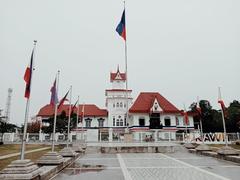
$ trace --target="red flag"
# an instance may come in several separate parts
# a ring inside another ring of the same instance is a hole
[[[60,108],[67,99],[66,98],[69,92],[69,90],[65,95],[60,101],[59,106],[58,104],[58,109],[60,109]]]
[[[227,117],[227,111],[225,110],[227,110],[223,101],[224,100],[218,100],[218,102],[221,106],[222,112],[223,110],[224,117]]]
[[[25,93],[24,97],[28,99],[29,99],[30,96],[31,86],[32,73],[33,69],[33,58],[34,50],[32,50],[31,58],[30,63],[30,64],[26,69],[24,76],[24,81],[26,82]]]

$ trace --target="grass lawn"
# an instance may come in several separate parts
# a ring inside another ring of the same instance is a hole
[[[3,144],[5,145],[1,145],[0,148],[0,156],[6,155],[9,154],[16,153],[20,152],[21,146],[21,144]],[[27,150],[32,150],[41,148],[45,147],[49,147],[50,146],[39,144],[26,144],[26,150],[29,151]]]
[[[2,155],[2,149],[5,153],[4,155],[13,153],[20,152],[20,145],[3,145],[1,146],[0,147],[0,152]],[[41,156],[50,151],[52,150],[50,149],[46,150],[40,151],[37,152],[31,153],[25,155],[25,159],[30,159],[34,162],[36,162]],[[5,159],[0,160],[0,170],[4,169],[7,165],[11,163],[11,161],[16,160],[20,158],[20,155],[17,156]],[[51,146],[43,145],[37,145],[30,144],[32,145],[27,145],[27,150],[31,150],[45,147],[49,147]],[[55,146],[55,150],[58,151],[60,151],[62,148],[62,146]],[[2,147],[5,146],[7,147]],[[10,149],[7,149],[8,148]]]

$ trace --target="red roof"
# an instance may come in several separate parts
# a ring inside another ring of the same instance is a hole
[[[121,79],[119,80],[126,80],[126,73],[121,73],[119,69],[119,66],[116,73],[110,73],[110,80],[111,82],[117,78],[115,77],[119,74]]]
[[[163,113],[179,113],[180,111],[172,104],[165,98],[157,92],[142,92],[138,97],[132,106],[129,110],[130,113],[150,113],[151,109],[153,105],[153,103],[155,99],[156,98],[160,106],[163,111]]]
[[[84,107],[84,116],[87,117],[87,116],[90,117],[90,116],[107,117],[108,115],[108,114],[107,110],[98,108],[96,105],[92,104],[85,104]],[[37,116],[48,117],[53,115],[54,113],[54,107],[52,105],[48,104],[41,108],[37,115]],[[69,105],[62,105],[60,109],[58,110],[58,114],[61,114],[62,111],[65,111],[68,116],[68,113]],[[83,105],[79,105],[79,115],[83,114],[82,113],[83,107]],[[77,108],[76,109],[75,107],[74,112],[77,113]]]

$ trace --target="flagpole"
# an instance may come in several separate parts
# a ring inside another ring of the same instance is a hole
[[[76,130],[78,128],[78,124],[79,116],[79,97],[78,95],[77,106],[77,113],[76,126]]]
[[[127,61],[128,57],[127,59],[127,38],[126,36],[125,43],[125,67],[126,83],[126,108],[127,110],[126,115],[127,127],[129,126],[129,122],[128,124],[129,118],[129,116],[128,107],[129,109],[128,105],[129,107],[128,102],[128,68],[127,63],[128,65]],[[125,12],[126,8],[125,2],[124,0],[124,4],[125,18],[125,27],[126,27],[126,14],[126,10]],[[127,35],[127,28],[126,28],[125,29],[126,32],[125,32]]]
[[[184,108],[184,117],[185,127],[186,139],[187,137],[187,125],[186,120],[185,113],[187,113],[185,104],[183,104]]]
[[[71,112],[71,105],[72,91],[72,86],[70,86],[70,93],[69,104],[69,108],[68,123],[68,136],[67,145],[67,149],[69,147],[70,137],[70,126]]]
[[[223,109],[221,107],[221,112],[223,124],[224,134],[225,147],[226,146],[227,148],[228,144],[228,140],[226,131],[226,127],[224,115]],[[222,100],[221,97],[221,90],[219,86],[218,89],[218,99],[221,100]]]
[[[204,136],[203,131],[202,122],[201,113],[200,115],[199,119],[200,117],[199,123],[200,121],[200,134],[202,142],[203,145],[204,143]],[[198,109],[198,105],[200,109],[199,98],[197,95],[197,107]]]
[[[55,104],[54,115],[53,131],[52,140],[52,152],[54,152],[55,142],[56,137],[55,139],[56,128],[56,124],[57,116],[58,103],[60,102],[56,102]],[[58,95],[59,78],[60,73],[59,69],[57,73],[57,77],[56,80],[57,78],[56,87],[56,95]]]
[[[82,110],[82,117],[81,130],[81,139],[83,142],[83,125],[84,117],[84,113],[85,103],[83,103]]]
[[[23,137],[22,139],[21,152],[20,159],[23,160],[24,160],[25,151],[26,139],[27,127],[27,123],[29,114],[30,98],[30,94],[28,99],[27,97],[27,99],[25,112],[24,125]],[[35,40],[34,39],[34,43],[33,54],[34,52],[33,56],[33,60],[35,55],[35,50],[37,41]],[[33,67],[30,68],[32,68],[31,71],[31,78],[32,80],[33,71]],[[30,84],[30,90],[31,88],[31,82]]]

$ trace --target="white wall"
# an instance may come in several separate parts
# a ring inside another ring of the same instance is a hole
[[[99,127],[98,120],[99,119],[101,118],[104,119],[103,127],[106,127],[107,125],[107,117],[84,117],[83,126],[84,127],[86,127],[86,119],[89,119],[87,118],[91,119],[91,127]],[[81,123],[80,124],[79,122],[78,127],[81,127]]]
[[[163,126],[165,126],[165,123],[164,118],[168,117],[170,118],[171,126],[175,126],[179,127],[183,127],[186,125],[183,125],[183,116],[178,115],[174,114],[162,114],[161,116],[160,114],[160,119]],[[131,118],[129,126],[139,126],[139,118],[144,118],[145,120],[145,126],[149,126],[149,121],[150,119],[149,114],[145,113],[131,113],[130,116]],[[189,116],[189,123],[188,127],[194,127],[194,123],[193,118],[192,116]],[[177,126],[176,123],[176,116],[177,116],[179,121],[179,125]]]

